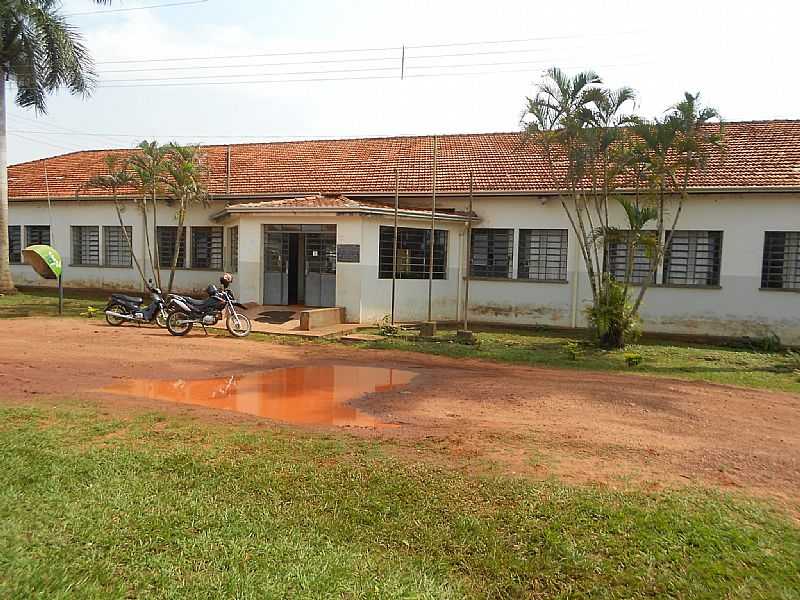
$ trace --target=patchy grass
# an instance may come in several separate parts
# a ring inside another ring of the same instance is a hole
[[[345,436],[213,425],[150,415],[129,420],[113,420],[86,409],[0,409],[0,597],[93,598],[118,597],[179,598],[345,597],[350,598],[576,598],[664,598],[800,598],[800,528],[763,505],[700,491],[648,494],[499,479],[475,479],[447,470],[387,458],[378,442],[357,441]]]
[[[36,316],[58,316],[58,301],[57,292],[53,290],[38,290],[8,295],[0,296],[0,319]],[[100,297],[75,297],[69,294],[65,294],[64,305],[64,316],[77,317],[86,312],[89,305],[101,311],[107,303],[108,296]],[[99,311],[94,318],[103,318]]]
[[[662,376],[800,393],[800,363],[796,354],[777,352],[760,352],[749,349],[675,342],[653,341],[630,345],[623,351],[606,351],[598,348],[578,334],[547,331],[499,330],[477,331],[478,345],[472,346],[455,343],[453,331],[442,331],[434,342],[422,340],[411,335],[387,337],[379,341],[360,344],[361,347],[413,351],[459,358],[473,358],[549,367],[601,371],[616,371]]]
[[[473,358],[528,365],[600,371],[618,371],[800,393],[800,355],[780,352],[762,352],[751,349],[664,341],[646,341],[628,346],[625,351],[605,351],[594,346],[579,332],[566,333],[543,330],[503,330],[496,328],[477,331],[478,344],[472,347],[454,342],[454,331],[444,329],[434,341],[421,340],[412,335],[389,336],[380,341],[358,344],[359,347],[411,351],[460,358]],[[57,298],[51,289],[0,297],[0,319],[31,316],[57,316]],[[304,338],[253,333],[248,340],[287,345],[332,344],[336,340]],[[75,317],[86,312],[88,305],[102,310],[108,298],[69,297],[65,299],[65,315]],[[227,332],[210,329],[209,333],[227,336]],[[94,319],[104,319],[99,310]]]

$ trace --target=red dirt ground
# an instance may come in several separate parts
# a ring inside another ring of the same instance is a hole
[[[790,506],[800,507],[800,396],[659,378],[524,367],[403,352],[375,351],[327,345],[284,346],[194,333],[182,340],[154,328],[110,328],[105,323],[72,319],[28,318],[3,320],[0,335],[0,403],[40,403],[92,401],[114,415],[153,410],[216,422],[250,424],[264,419],[212,409],[106,395],[92,391],[124,378],[209,378],[288,366],[324,364],[395,366],[420,373],[408,387],[355,400],[358,409],[402,426],[385,430],[346,428],[355,435],[385,439],[389,449],[417,460],[429,460],[468,471],[541,477],[556,476],[564,481],[650,489],[702,484],[777,499]]]

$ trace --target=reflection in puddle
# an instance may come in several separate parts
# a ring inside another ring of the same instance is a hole
[[[103,388],[102,392],[196,405],[239,412],[291,423],[371,427],[391,426],[348,405],[347,402],[368,393],[387,391],[410,382],[417,375],[411,371],[387,368],[334,365],[284,368],[257,373],[202,380],[129,380]]]

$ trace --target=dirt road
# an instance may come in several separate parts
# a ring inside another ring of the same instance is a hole
[[[648,489],[698,484],[778,498],[796,506],[800,504],[800,396],[621,374],[594,373],[522,367],[401,352],[370,351],[327,345],[284,346],[196,334],[180,340],[153,328],[110,328],[102,322],[71,319],[31,318],[0,321],[0,403],[32,403],[79,400],[96,402],[112,413],[125,414],[155,410],[225,423],[253,423],[258,418],[236,413],[102,394],[95,390],[124,378],[208,378],[295,365],[324,364],[396,366],[420,373],[407,387],[355,400],[357,408],[401,427],[383,430],[348,428],[352,434],[390,439],[389,449],[420,459],[439,461],[454,468],[542,477],[553,475],[572,482],[592,482],[615,487],[642,486]]]

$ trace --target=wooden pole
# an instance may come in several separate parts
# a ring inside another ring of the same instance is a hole
[[[471,237],[472,225],[473,203],[473,171],[470,172],[468,211],[467,238],[467,259],[465,283],[464,318],[463,327],[464,331],[468,331],[468,318],[469,296],[469,291],[471,268]]]
[[[394,325],[395,321],[396,284],[397,262],[398,221],[399,199],[399,169],[395,166],[395,193],[394,216],[393,254],[392,288],[391,309],[391,324]]]
[[[432,188],[431,232],[430,239],[429,281],[428,298],[428,322],[432,321],[432,297],[434,265],[435,233],[436,190],[437,178],[437,137],[433,136],[433,165]]]

